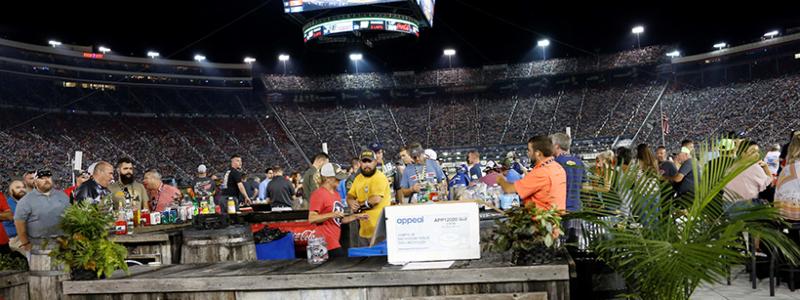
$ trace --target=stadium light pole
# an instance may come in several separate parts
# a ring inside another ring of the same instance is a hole
[[[680,57],[681,53],[679,52],[681,51],[675,50],[674,51],[666,53],[667,56],[671,58],[673,58]]]
[[[111,49],[107,47],[103,46],[99,46],[98,49],[101,53],[105,54],[112,51],[111,50]]]
[[[728,46],[725,42],[721,42],[716,44],[715,45],[714,43],[713,48],[717,48],[715,49],[720,50],[726,48]]]
[[[456,54],[456,51],[453,49],[445,49],[443,53],[444,53],[444,55],[448,57],[449,64],[449,68],[452,68],[452,56]]]
[[[637,39],[637,48],[641,48],[640,41],[640,33],[641,35],[644,31],[644,27],[642,26],[637,26],[632,28],[632,33],[636,35]]]
[[[278,57],[279,61],[283,64],[284,74],[285,76],[287,73],[287,68],[286,64],[287,62],[290,58],[290,56],[285,54],[280,54]]]
[[[773,30],[773,31],[768,32],[763,35],[763,36],[768,38],[771,39],[780,34],[779,33],[777,30]]]
[[[151,59],[155,59],[159,57],[160,55],[160,53],[153,51],[148,51],[147,54],[147,56],[151,58]]]
[[[353,53],[355,54],[350,54],[349,59],[354,62],[355,66],[356,74],[358,74],[358,63],[362,58],[363,60],[363,55],[359,53]]]
[[[544,40],[540,40],[537,42],[537,46],[542,48],[543,58],[543,60],[546,60],[546,49],[550,44],[550,43],[549,39],[542,39]]]
[[[58,41],[54,40],[50,40],[49,39],[48,44],[55,48],[56,47],[62,45],[62,43]]]

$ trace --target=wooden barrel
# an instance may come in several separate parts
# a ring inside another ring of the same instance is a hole
[[[28,293],[29,295],[28,281],[29,273],[26,271],[0,271],[0,299],[29,300]]]
[[[40,250],[35,245],[33,250],[32,248],[29,264],[29,291],[30,299],[41,299],[45,300],[54,299],[62,299],[62,293],[61,282],[69,279],[69,275],[64,270],[63,265],[53,265],[49,254],[52,250]]]
[[[256,261],[256,255],[255,246],[252,233],[249,227],[241,226],[231,226],[224,229],[204,230],[186,229],[183,233],[183,242],[181,248],[181,264],[218,262],[225,261]]]

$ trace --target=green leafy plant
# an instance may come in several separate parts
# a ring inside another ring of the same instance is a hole
[[[676,199],[671,197],[673,191],[670,183],[634,164],[624,171],[619,168],[604,168],[589,176],[590,185],[596,187],[591,190],[585,189],[582,193],[583,210],[569,218],[582,218],[599,226],[606,233],[592,240],[590,248],[596,255],[624,278],[634,299],[688,299],[700,284],[718,283],[726,277],[732,265],[744,263],[748,256],[743,237],[743,231],[761,239],[761,247],[769,247],[771,253],[780,253],[791,262],[797,262],[800,255],[799,248],[774,225],[783,222],[777,210],[769,205],[753,205],[747,200],[724,192],[724,187],[747,168],[761,159],[756,155],[745,155],[744,149],[718,151],[719,140],[703,142],[693,159],[694,193]]]
[[[560,211],[554,206],[549,209],[539,209],[534,206],[528,207],[516,207],[506,212],[507,220],[497,221],[497,228],[488,245],[488,250],[503,252],[512,250],[512,260],[515,264],[544,263],[555,251],[555,243],[562,234]]]
[[[27,260],[24,256],[20,254],[14,255],[15,251],[14,253],[0,253],[0,271],[13,271],[17,270],[22,271],[27,271],[29,268]]]
[[[63,263],[68,271],[73,270],[80,270],[91,271],[98,277],[109,277],[116,269],[128,270],[125,260],[127,256],[127,249],[123,246],[117,244],[108,238],[111,223],[113,219],[112,215],[87,202],[80,202],[69,207],[65,211],[61,224],[64,235],[56,239],[57,247],[49,254],[57,262]]]

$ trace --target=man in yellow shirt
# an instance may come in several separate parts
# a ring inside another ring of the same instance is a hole
[[[360,220],[360,224],[359,236],[364,239],[371,239],[373,235],[383,209],[390,204],[391,198],[391,192],[388,180],[384,174],[376,169],[377,165],[376,157],[374,152],[370,150],[365,150],[360,154],[361,172],[354,180],[350,189],[347,194],[347,203],[353,213],[366,213],[370,218],[366,220]]]

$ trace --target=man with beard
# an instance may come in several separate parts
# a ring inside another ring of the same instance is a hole
[[[101,161],[96,164],[92,173],[92,178],[84,183],[76,190],[73,203],[77,203],[83,201],[88,201],[93,204],[98,204],[107,205],[112,203],[104,203],[106,195],[110,195],[109,187],[113,178],[114,172],[113,167],[109,162]]]
[[[10,183],[7,197],[5,197],[6,203],[10,210],[11,214],[11,218],[3,221],[3,227],[10,240],[8,245],[15,251],[19,249],[19,242],[17,236],[17,231],[14,223],[13,216],[16,210],[19,200],[23,198],[26,194],[24,183],[20,180],[15,180]],[[1,202],[0,206],[2,206]]]
[[[23,181],[26,191],[26,192],[30,192],[34,187],[34,175],[35,171],[26,171],[23,176]]]
[[[384,207],[389,205],[391,200],[391,190],[386,176],[381,172],[377,171],[377,162],[375,153],[370,150],[363,150],[360,156],[361,173],[357,175],[347,195],[347,203],[353,213],[367,213],[368,219],[360,221],[359,235],[362,239],[358,241],[358,245],[368,245],[368,240],[372,238],[379,219]]]
[[[15,210],[14,219],[21,250],[28,252],[32,249],[33,245],[40,245],[47,239],[63,234],[60,225],[64,211],[69,205],[69,200],[63,192],[51,189],[53,185],[52,174],[48,169],[41,169],[36,172],[34,181],[35,189],[21,198]],[[112,169],[109,163],[108,168]]]
[[[536,136],[529,139],[527,145],[529,158],[534,165],[533,169],[529,172],[520,180],[512,184],[505,177],[501,176],[497,177],[497,182],[506,193],[517,193],[525,206],[526,207],[534,206],[540,209],[550,209],[554,204],[561,211],[566,211],[566,202],[567,180],[566,173],[562,166],[554,159],[553,152],[554,146],[549,136]]]
[[[148,199],[147,192],[143,184],[135,181],[134,178],[135,171],[133,162],[130,158],[124,157],[118,160],[116,168],[119,175],[119,180],[113,183],[108,187],[112,195],[112,200],[116,209],[119,209],[120,205],[126,205],[126,202],[131,201],[130,206],[135,210],[143,210],[146,206],[145,201]]]

